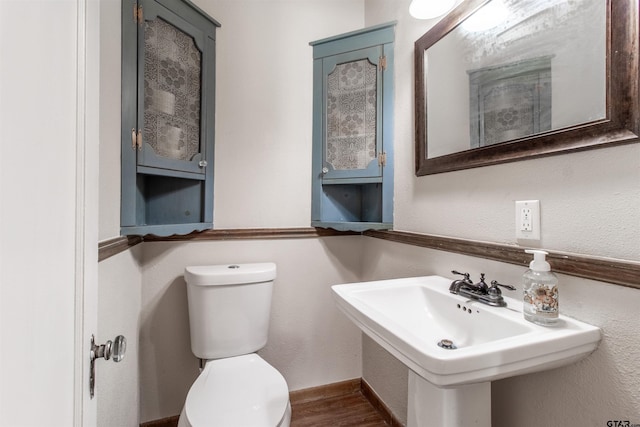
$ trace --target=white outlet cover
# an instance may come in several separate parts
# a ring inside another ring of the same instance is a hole
[[[524,201],[515,201],[515,217],[516,239],[521,240],[534,240],[539,241],[541,236],[540,205],[539,200],[528,200]],[[528,219],[524,216],[530,211],[530,216]]]

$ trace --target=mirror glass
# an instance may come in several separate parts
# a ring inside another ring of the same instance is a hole
[[[416,41],[414,55],[415,77],[415,169],[418,176],[478,167],[619,144],[638,142],[639,125],[638,90],[638,0],[465,0]]]
[[[606,102],[606,3],[601,0],[568,1],[564,0],[492,0],[426,50],[424,59],[427,99],[427,122],[428,158],[495,144],[604,118]]]

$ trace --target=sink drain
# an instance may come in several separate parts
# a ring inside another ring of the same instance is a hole
[[[442,339],[439,343],[438,341],[438,346],[443,348],[446,349],[455,349],[457,348],[451,340],[447,339]]]

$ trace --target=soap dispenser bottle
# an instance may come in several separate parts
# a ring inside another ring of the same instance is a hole
[[[557,323],[559,315],[558,282],[556,275],[551,272],[550,266],[545,257],[548,253],[541,250],[527,250],[524,252],[534,254],[534,258],[530,265],[530,269],[525,272],[523,276],[524,290],[524,295],[523,314],[525,319],[537,324],[545,326],[550,326]]]

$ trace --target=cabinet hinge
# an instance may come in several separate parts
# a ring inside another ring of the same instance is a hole
[[[387,65],[387,61],[386,56],[381,56],[379,59],[379,66],[383,71],[386,70]]]
[[[140,129],[136,134],[136,129],[134,128],[133,127],[131,131],[132,149],[136,149],[141,150],[142,148],[142,134]]]
[[[143,10],[142,6],[138,6],[137,4],[134,4],[133,9],[133,19],[135,23],[142,24],[143,22]]]
[[[386,152],[383,152],[378,155],[378,164],[381,168],[382,167],[386,166]]]

